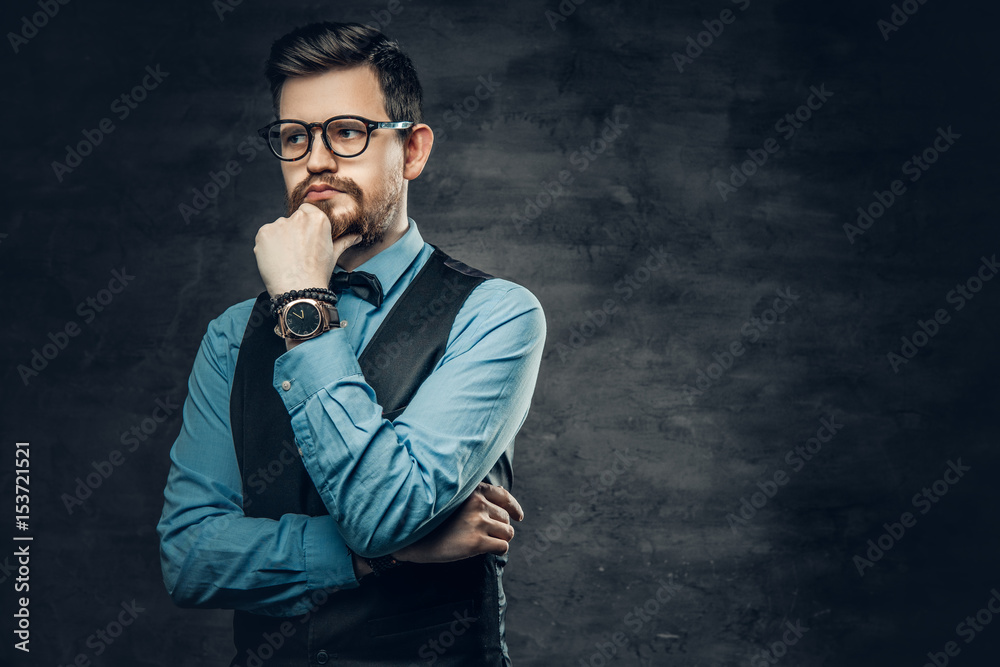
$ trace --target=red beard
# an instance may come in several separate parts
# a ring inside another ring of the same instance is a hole
[[[295,187],[291,193],[286,195],[287,216],[292,215],[306,201],[307,189],[314,184],[323,183],[346,194],[354,200],[354,211],[336,217],[333,213],[334,205],[330,199],[309,202],[324,212],[330,220],[333,240],[345,235],[356,234],[362,235],[361,241],[353,247],[366,248],[373,246],[381,241],[389,223],[399,204],[399,193],[392,194],[383,188],[384,196],[369,201],[365,194],[354,181],[330,174],[323,174],[316,178],[307,179]]]

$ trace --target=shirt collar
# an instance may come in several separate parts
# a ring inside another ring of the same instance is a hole
[[[412,218],[408,218],[408,229],[401,238],[360,265],[354,270],[367,272],[375,275],[378,279],[384,294],[388,295],[405,271],[417,257],[424,246],[424,242],[415,222]],[[344,271],[338,264],[335,268],[335,273]]]

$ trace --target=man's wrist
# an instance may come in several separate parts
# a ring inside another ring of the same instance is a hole
[[[359,580],[365,576],[373,573],[377,576],[383,572],[396,567],[404,561],[394,553],[388,555],[370,559],[358,555],[348,548],[348,552],[351,556],[354,570],[357,579]]]
[[[390,554],[396,561],[401,562],[407,562],[413,560],[412,555],[412,544],[411,546],[404,547]]]
[[[286,352],[301,344],[313,339],[319,338],[327,333],[341,327],[333,327],[327,331],[312,338],[306,339],[295,339],[285,338]]]
[[[358,555],[351,552],[352,561],[355,574],[357,580],[361,579],[365,576],[372,573],[373,571],[366,561]]]
[[[274,328],[274,333],[282,338],[300,341],[312,339],[331,329],[345,326],[346,322],[341,320],[335,305],[335,298],[317,292],[283,294],[279,304],[272,299],[272,308],[278,321]]]
[[[338,301],[337,294],[328,288],[324,287],[313,287],[313,288],[289,290],[270,297],[271,312],[273,316],[278,316],[286,305],[291,302],[298,299],[311,299],[329,303],[335,306]]]

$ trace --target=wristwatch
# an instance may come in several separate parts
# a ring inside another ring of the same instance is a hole
[[[334,304],[309,298],[302,298],[290,301],[278,312],[278,322],[274,329],[276,334],[286,339],[293,340],[307,340],[315,337],[333,328],[338,328],[340,324],[339,314]]]
[[[364,559],[372,569],[374,576],[380,576],[385,572],[400,565],[400,562],[395,559],[391,554],[374,558],[364,558]]]
[[[361,556],[355,553],[348,546],[347,551],[352,557],[356,556],[368,564],[375,576],[380,576],[387,571],[399,566],[402,563],[390,554],[378,557],[372,558]]]

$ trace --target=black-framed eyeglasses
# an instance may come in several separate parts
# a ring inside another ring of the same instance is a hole
[[[367,149],[372,132],[378,129],[404,130],[414,126],[414,121],[373,121],[360,116],[348,115],[339,115],[322,122],[309,123],[295,119],[279,119],[258,130],[258,134],[267,141],[274,155],[279,159],[285,161],[299,160],[306,156],[312,148],[314,139],[313,128],[321,128],[325,147],[338,156],[344,158],[356,157]]]

